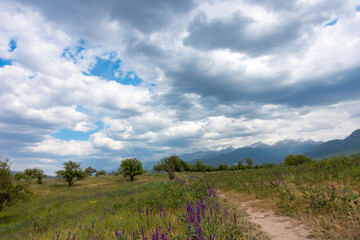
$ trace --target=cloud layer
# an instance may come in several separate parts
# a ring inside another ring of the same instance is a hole
[[[71,159],[96,168],[115,169],[123,158],[136,157],[143,161],[157,160],[170,154],[178,154],[210,148],[217,149],[230,146],[240,147],[259,141],[270,143],[286,138],[299,138],[323,140],[346,136],[359,126],[360,82],[360,15],[356,1],[278,1],[272,0],[246,1],[190,1],[114,1],[63,1],[57,2],[40,0],[28,1],[17,0],[12,2],[0,0],[0,157],[10,157],[15,169],[21,170],[28,167],[43,167],[49,175],[61,167],[62,162]]]

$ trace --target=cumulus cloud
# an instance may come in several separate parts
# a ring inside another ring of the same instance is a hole
[[[47,153],[55,155],[66,156],[86,156],[91,155],[97,152],[93,147],[91,143],[86,141],[77,141],[73,140],[69,141],[65,141],[57,139],[50,137],[49,137],[42,142],[41,142],[30,148],[31,151],[42,153]]]
[[[240,147],[259,141],[270,143],[286,138],[307,138],[322,140],[345,136],[358,127],[360,113],[353,106],[359,105],[360,29],[360,14],[356,10],[356,1],[325,0],[313,1],[278,1],[274,0],[242,1],[142,1],[69,1],[17,0],[11,3],[0,1],[0,80],[0,156],[13,158],[18,169],[28,166],[41,166],[51,173],[69,158],[87,164],[112,169],[114,160],[134,156],[144,160],[157,160],[169,154],[178,154],[210,148],[215,149],[232,145]],[[63,132],[75,135],[71,140],[60,137]],[[108,62],[107,72],[99,66],[101,61]],[[82,141],[74,138],[77,132],[82,132]]]

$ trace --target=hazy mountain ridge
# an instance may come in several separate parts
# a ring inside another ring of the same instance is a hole
[[[352,155],[350,154],[360,153],[360,129],[357,129],[344,139],[342,140],[337,139],[324,142],[318,142],[311,140],[301,140],[285,139],[271,145],[259,142],[240,148],[229,147],[218,151],[214,150],[193,152],[179,155],[180,159],[192,164],[201,159],[207,165],[217,166],[220,164],[226,164],[230,165],[237,164],[241,159],[245,165],[245,158],[251,158],[254,162],[254,164],[271,163],[278,163],[284,161],[285,157],[290,154],[301,154],[316,159],[335,156]],[[150,169],[150,166],[157,162],[146,162],[146,169]]]
[[[188,153],[180,155],[179,154],[179,158],[185,161],[189,162],[195,160],[212,158],[216,157],[220,155],[230,153],[234,151],[235,150],[237,150],[231,146],[227,148],[222,150],[217,151],[215,150],[204,151],[200,151],[193,153]]]
[[[331,155],[345,155],[341,153],[351,154],[360,153],[360,129],[357,129],[349,135],[349,136],[342,140],[331,140],[321,144],[308,154],[309,157],[316,158],[320,158]]]
[[[227,152],[221,151],[203,151],[192,154],[186,154],[187,159],[182,158],[183,155],[178,156],[182,159],[190,163],[194,163],[199,160],[201,160],[206,164],[216,166],[221,163],[222,164],[229,164],[227,165],[237,164],[239,160],[243,160],[244,163],[246,158],[251,158],[254,162],[254,164],[271,163],[278,163],[284,160],[285,157],[290,154],[301,154],[312,151],[315,147],[322,143],[310,140],[306,141],[299,141],[290,139],[286,139],[276,143],[272,145],[265,144],[261,142],[258,142],[248,146],[231,150],[230,148],[226,149]],[[215,156],[207,158],[203,156],[208,156],[210,155],[215,155]]]

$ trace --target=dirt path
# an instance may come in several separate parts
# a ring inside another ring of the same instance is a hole
[[[291,217],[285,216],[276,215],[274,211],[265,209],[259,207],[261,200],[249,200],[243,201],[238,193],[218,191],[218,195],[220,199],[223,199],[231,205],[236,207],[240,210],[245,211],[250,217],[250,221],[254,223],[260,227],[260,229],[270,237],[270,239],[279,240],[293,240],[314,239],[312,236],[311,231],[305,224]]]

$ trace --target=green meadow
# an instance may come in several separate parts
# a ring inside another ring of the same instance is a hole
[[[133,182],[122,176],[110,175],[86,178],[78,181],[70,187],[61,179],[45,179],[43,184],[33,184],[32,189],[36,194],[30,202],[21,202],[0,212],[0,239],[186,239],[268,239],[265,235],[249,222],[247,216],[237,208],[219,200],[216,190],[230,194],[236,192],[245,201],[261,199],[261,207],[275,210],[279,214],[292,216],[305,222],[311,227],[313,236],[322,239],[360,239],[360,159],[357,155],[351,157],[339,157],[293,166],[281,164],[277,166],[230,171],[207,172],[203,173],[189,172],[175,173],[175,180],[170,180],[167,173],[147,173],[137,176]]]
[[[31,202],[18,204],[0,212],[1,235],[3,239],[204,239],[255,239],[255,228],[245,221],[232,210],[221,206],[216,197],[215,190],[206,183],[194,175],[190,178],[183,174],[183,179],[178,178],[172,181],[168,180],[168,174],[162,173],[158,174],[144,174],[138,177],[132,182],[120,176],[109,176],[89,177],[69,187],[60,179],[46,179],[43,185],[33,185],[36,196]]]

